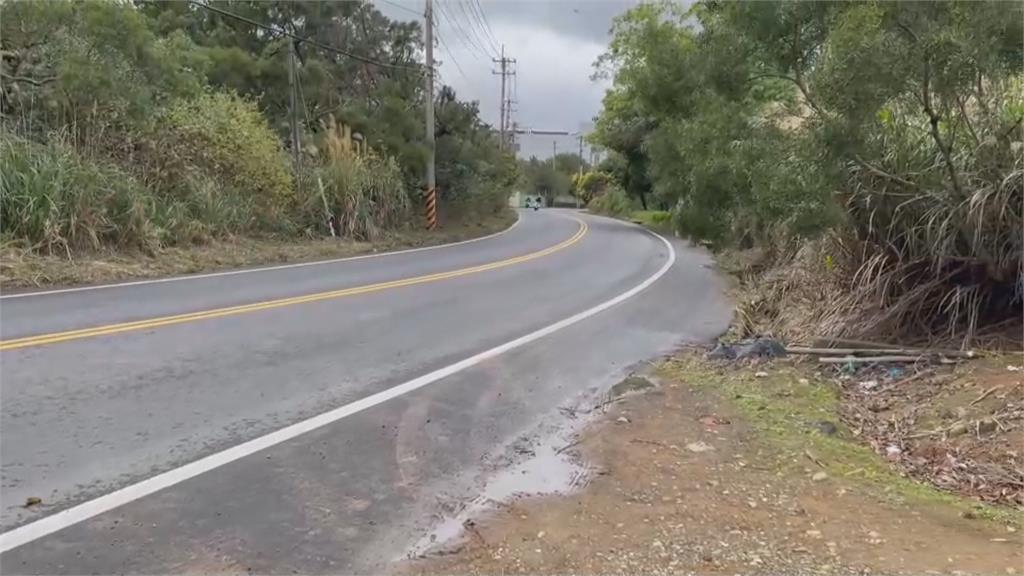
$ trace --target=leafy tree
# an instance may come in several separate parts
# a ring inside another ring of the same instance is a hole
[[[616,19],[609,51],[597,61],[598,73],[612,78],[593,140],[615,152],[609,170],[632,196],[647,205],[650,198],[672,207],[680,232],[721,244],[765,244],[771,239],[815,237],[826,231],[852,235],[849,241],[861,247],[852,265],[858,281],[857,304],[882,302],[893,316],[880,315],[880,323],[920,317],[923,324],[952,317],[951,326],[971,328],[986,311],[1020,305],[1024,282],[1021,278],[1021,226],[1021,156],[1012,152],[1021,138],[1022,7],[998,2],[886,3],[793,2],[725,2],[706,0],[685,11],[669,3],[642,4]]]

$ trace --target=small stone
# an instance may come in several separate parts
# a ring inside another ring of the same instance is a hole
[[[822,538],[822,535],[821,531],[817,530],[807,530],[806,532],[805,530],[805,535],[811,538],[818,539]]]
[[[886,456],[887,460],[892,461],[898,461],[902,454],[902,450],[898,446],[892,445],[886,446]]]
[[[1005,571],[1006,573],[1007,574],[1012,575],[1017,573],[1017,570],[1013,567],[1007,567]]]
[[[24,506],[26,508],[42,504],[42,499],[38,497],[33,496],[26,499]]]
[[[652,549],[653,548],[664,548],[664,546],[661,541],[657,540],[654,540],[651,544]]]
[[[714,447],[702,441],[697,441],[686,444],[686,449],[692,452],[699,453],[713,451]]]
[[[878,380],[867,380],[859,383],[859,387],[864,391],[868,391],[872,390],[878,386]]]
[[[618,423],[623,424],[629,423],[630,421],[629,419],[623,416],[621,416],[616,419],[617,424]]]
[[[809,385],[810,382],[809,379],[805,378],[799,378],[798,381],[799,384],[804,385]]]
[[[543,539],[545,535],[545,531],[540,531],[539,533],[538,531],[537,538],[539,539]]]
[[[768,376],[768,373],[763,371],[757,371],[759,372],[755,372],[754,376],[757,378],[764,378]]]
[[[828,474],[823,471],[819,471],[812,475],[811,479],[815,482],[819,482],[824,480],[828,478]]]
[[[1006,526],[1006,531],[1009,533],[1014,533],[1018,530],[1013,526]]]
[[[838,430],[837,426],[832,422],[823,420],[815,423],[815,427],[817,431],[826,436],[833,436],[837,434]]]

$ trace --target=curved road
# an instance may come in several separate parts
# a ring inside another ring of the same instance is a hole
[[[348,260],[79,290],[4,295],[0,301],[0,503],[0,573],[162,573],[223,570],[317,573],[379,570],[422,534],[441,497],[473,492],[461,479],[560,404],[609,386],[636,364],[686,341],[706,340],[725,329],[730,311],[707,255],[676,241],[668,242],[627,223],[565,211],[524,212],[515,228],[494,237],[446,247]],[[43,505],[22,508],[27,497],[42,497]]]

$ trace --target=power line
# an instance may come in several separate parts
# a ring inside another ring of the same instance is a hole
[[[409,12],[418,16],[423,16],[420,12],[414,9],[408,7],[400,3],[387,0],[379,0],[379,1],[392,6]]]
[[[362,56],[319,42],[308,37],[302,37],[281,28],[271,26],[196,0],[186,0],[191,4],[212,12],[264,29],[274,34],[287,36],[301,43],[305,43],[330,52],[345,56],[364,63],[387,68],[423,72],[423,67],[419,66],[415,67],[381,62]]]
[[[484,24],[485,31],[489,35],[495,46],[502,44],[499,42],[490,25],[485,12],[479,0],[472,0],[471,8],[474,4]]]
[[[437,4],[438,11],[447,22],[459,33],[459,37],[465,46],[471,50],[475,50],[486,59],[492,58],[487,49],[482,48],[465,30],[457,19],[449,15],[448,11],[441,2]]]
[[[497,46],[499,44],[489,33],[485,24],[475,6],[472,2],[467,2],[469,7],[468,12],[472,17],[475,22],[477,27],[481,30],[483,37],[489,45],[492,51],[496,54],[500,51]],[[460,7],[464,6],[460,1]]]
[[[435,33],[439,41],[442,48],[450,58],[452,62],[455,66],[461,76],[468,82],[470,81],[467,76],[464,72],[461,66],[439,32],[439,30],[435,31]]]
[[[465,18],[470,30],[480,45],[484,47],[485,52],[488,52],[488,56],[497,55],[497,50],[489,49],[486,45],[488,42],[478,24],[470,14],[463,3],[457,1],[456,4],[462,14]],[[477,32],[479,28],[482,32]]]

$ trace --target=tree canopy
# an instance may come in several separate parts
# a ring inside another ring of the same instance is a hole
[[[426,94],[420,24],[391,21],[367,2],[306,2],[246,0],[212,0],[205,2],[29,0],[1,4],[0,38],[3,53],[0,98],[7,161],[60,162],[69,152],[108,170],[121,170],[139,185],[138,198],[151,208],[147,216],[162,242],[196,237],[197,228],[219,234],[269,228],[266,213],[272,204],[276,231],[323,228],[322,210],[371,213],[382,205],[380,190],[409,199],[387,203],[398,208],[418,205],[428,151],[423,120]],[[518,177],[515,157],[500,150],[492,129],[480,119],[476,103],[461,101],[450,87],[440,85],[435,92],[437,181],[442,203],[502,208],[508,185]],[[57,195],[15,187],[35,179],[5,178],[4,220],[57,211],[70,224],[76,223],[74,191]],[[293,175],[284,150],[295,147],[290,135],[289,43],[297,52],[298,111],[304,171]],[[354,134],[365,144],[359,151],[379,158],[351,162],[340,157],[356,149],[336,143]],[[222,226],[205,198],[215,193],[218,202],[233,209],[232,226]],[[370,165],[389,174],[378,182],[345,175],[345,168],[370,175]],[[323,185],[340,196],[333,203],[319,187],[327,177],[338,179],[337,186]],[[403,217],[385,219],[396,226],[416,222],[415,212],[409,209]],[[366,186],[366,201],[354,202],[349,186]],[[46,206],[55,197],[68,199],[68,207]]]

